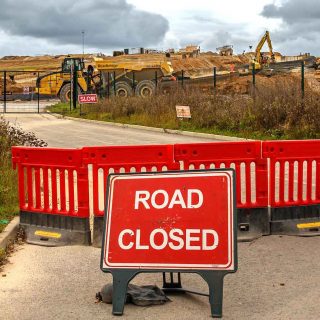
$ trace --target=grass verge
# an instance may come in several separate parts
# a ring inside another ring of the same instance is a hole
[[[111,98],[107,100],[101,100],[97,105],[84,105],[78,108],[70,111],[69,104],[58,104],[49,108],[49,110],[66,116],[79,117],[87,119],[164,128],[171,129],[226,135],[254,139],[315,139],[320,138],[320,123],[318,119],[320,115],[320,94],[313,91],[306,87],[305,95],[302,100],[299,79],[284,77],[272,82],[268,86],[260,84],[250,90],[249,94],[244,95],[208,94],[192,88],[187,91],[179,90],[168,95],[161,94],[148,98],[133,97],[121,98]],[[175,105],[187,105],[191,107],[192,119],[188,120],[180,120],[176,118]]]

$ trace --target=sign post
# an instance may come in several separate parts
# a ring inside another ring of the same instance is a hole
[[[189,272],[198,273],[207,283],[209,287],[209,297],[212,317],[222,317],[223,278],[226,274],[237,271],[237,251],[235,189],[235,172],[231,169],[160,172],[144,173],[112,174],[108,176],[107,198],[101,261],[101,269],[105,272],[111,272],[113,276],[113,314],[122,315],[125,302],[128,283],[140,272]]]

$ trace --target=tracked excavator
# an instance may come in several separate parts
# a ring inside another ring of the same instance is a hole
[[[147,60],[141,59],[121,60],[96,58],[93,65],[89,65],[86,69],[84,60],[80,58],[69,57],[65,58],[59,71],[49,73],[38,78],[36,92],[41,95],[58,96],[62,102],[66,102],[70,101],[71,95],[71,86],[72,70],[77,70],[78,88],[78,93],[96,93],[103,94],[108,86],[111,95],[126,97],[134,94],[142,97],[153,95],[156,90],[156,86],[162,81],[170,81],[175,79],[172,74],[173,70],[171,63],[165,59],[156,58]]]
[[[255,54],[254,58],[251,62],[249,68],[250,69],[252,70],[254,63],[255,69],[256,71],[260,70],[265,67],[269,65],[269,63],[274,63],[275,61],[275,57],[273,51],[272,44],[270,36],[269,31],[266,31],[262,38],[260,40],[255,50]],[[266,55],[261,52],[262,48],[266,41],[269,49],[270,57]]]

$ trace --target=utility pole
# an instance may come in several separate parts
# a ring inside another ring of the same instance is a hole
[[[84,60],[84,41],[85,31],[83,30],[81,31],[82,35],[82,48],[83,50],[82,49],[83,58]]]

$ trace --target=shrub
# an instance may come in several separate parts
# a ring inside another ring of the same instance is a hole
[[[0,116],[0,220],[9,218],[17,211],[18,203],[18,198],[17,181],[16,172],[12,169],[11,160],[11,147],[15,145],[20,145],[42,147],[47,145],[44,141],[37,139],[35,135],[32,133],[25,132],[19,128],[11,125]],[[4,225],[0,223],[0,232]]]

